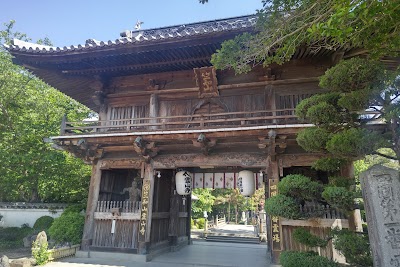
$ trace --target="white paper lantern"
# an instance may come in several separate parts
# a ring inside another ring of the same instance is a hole
[[[254,175],[252,171],[244,170],[238,173],[237,183],[237,187],[242,195],[245,196],[250,196],[254,194],[255,190],[255,182]]]
[[[179,171],[181,172],[177,172],[175,176],[176,186],[177,193],[180,195],[190,195],[192,191],[192,175],[190,172],[184,171]]]

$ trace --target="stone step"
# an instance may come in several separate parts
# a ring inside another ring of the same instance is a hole
[[[239,243],[243,243],[260,244],[260,241],[258,237],[231,236],[221,235],[208,235],[206,239],[206,241],[217,242]]]

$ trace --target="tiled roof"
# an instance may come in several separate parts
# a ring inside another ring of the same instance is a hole
[[[164,40],[169,40],[221,32],[238,31],[252,28],[255,26],[257,18],[254,14],[249,16],[237,17],[226,19],[181,25],[146,30],[132,31],[125,31],[122,35],[122,37],[113,41],[110,40],[105,42],[92,39],[87,40],[84,45],[75,45],[60,47],[44,46],[15,39],[12,45],[5,45],[8,50],[17,52],[18,51],[30,53],[44,53],[48,54],[55,53],[60,53],[72,51],[90,50],[95,48],[119,46],[122,45]]]

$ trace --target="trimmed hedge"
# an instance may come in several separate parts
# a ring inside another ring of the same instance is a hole
[[[338,267],[340,266],[336,263],[324,257],[320,256],[315,252],[305,252],[289,251],[285,251],[281,253],[280,258],[280,264],[284,267]]]
[[[60,217],[55,219],[52,225],[49,230],[50,235],[55,241],[59,243],[68,242],[74,244],[79,244],[82,238],[84,225],[84,220],[85,222],[84,216],[79,213],[75,212],[66,212],[68,213],[63,213]]]
[[[39,218],[38,218],[34,224],[33,229],[38,232],[45,231],[47,234],[48,232],[48,230],[51,226],[55,219],[49,216],[43,216]]]

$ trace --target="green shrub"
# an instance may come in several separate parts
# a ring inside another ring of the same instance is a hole
[[[365,267],[373,265],[371,251],[368,239],[368,236],[360,233],[355,233],[347,229],[341,230],[333,230],[335,238],[333,242],[334,247],[342,253],[345,257],[347,262],[354,265],[359,266],[363,266]]]
[[[268,198],[265,202],[265,209],[267,213],[271,216],[276,216],[283,217],[289,219],[300,219],[302,215],[301,215],[299,206],[295,201],[293,198],[280,194],[279,195]]]
[[[86,208],[84,204],[73,204],[68,206],[64,209],[63,214],[70,213],[70,212],[75,213],[79,213]]]
[[[196,226],[193,218],[191,218],[191,229],[197,229],[197,227]]]
[[[300,243],[310,247],[326,247],[328,240],[326,240],[322,239],[317,236],[310,233],[310,231],[309,231],[304,228],[297,228],[293,231],[292,235],[294,239],[295,240]]]
[[[52,217],[48,216],[43,216],[39,218],[38,218],[35,223],[33,227],[33,229],[37,232],[45,231],[47,233],[54,220]]]
[[[327,186],[322,193],[322,197],[328,202],[328,204],[343,211],[349,211],[354,210],[354,201],[355,197],[354,193],[350,191],[346,188],[345,187]]]
[[[280,194],[291,197],[297,200],[302,200],[311,201],[320,198],[322,189],[323,187],[320,183],[313,181],[308,177],[298,174],[291,174],[283,178],[278,184],[279,195]]]
[[[73,244],[79,244],[81,241],[83,232],[84,222],[84,216],[79,213],[75,212],[66,212],[68,213],[63,213],[60,217],[55,219],[52,225],[49,230],[50,235],[55,241],[60,243],[63,242],[69,242]]]
[[[384,88],[384,82],[383,82],[385,75],[383,65],[364,59],[357,57],[343,61],[331,68],[327,70],[320,80],[320,87],[331,90],[341,92],[349,92],[362,89],[375,89],[379,90]]]
[[[31,235],[35,232],[32,228],[26,227],[9,227],[5,228],[0,228],[0,249],[4,249],[15,248],[23,247],[23,238],[27,236]]]
[[[317,94],[305,99],[298,104],[296,108],[296,114],[299,118],[303,119],[307,119],[307,114],[309,109],[314,106],[321,102],[324,102],[333,105],[335,105],[340,98],[340,93],[334,92],[329,92],[331,93],[321,94]]]
[[[380,147],[378,146],[381,145],[380,140],[383,137],[379,134],[370,132],[366,129],[354,128],[350,128],[333,134],[331,139],[327,142],[326,147],[328,151],[334,155],[341,157],[341,156],[346,157],[357,156],[371,153]]]
[[[35,260],[37,265],[42,265],[46,264],[49,260],[50,253],[48,251],[48,242],[44,242],[40,243],[38,241],[34,241],[32,247],[32,255]]]
[[[312,166],[313,169],[322,171],[331,172],[335,172],[340,170],[341,166],[342,166],[347,163],[348,163],[348,160],[341,158],[322,158],[315,161]]]
[[[324,129],[323,128],[311,127],[312,128],[307,128],[299,132],[299,133],[296,139],[297,143],[304,149],[307,151],[312,152],[324,152],[325,150],[326,143],[329,139],[330,137],[330,133]]]
[[[197,222],[196,226],[197,226],[198,229],[204,229],[205,222],[205,218],[200,218],[196,220]]]
[[[342,120],[342,114],[336,109],[335,105],[325,102],[319,102],[314,105],[307,110],[306,116],[308,120],[312,123],[316,125],[335,123],[340,123],[344,120]]]
[[[336,267],[340,266],[336,263],[324,257],[319,256],[316,252],[307,252],[287,251],[283,251],[280,256],[280,264],[284,267]]]
[[[349,187],[355,184],[355,180],[351,178],[339,176],[332,176],[328,178],[329,182],[329,185],[338,187],[351,188]]]

